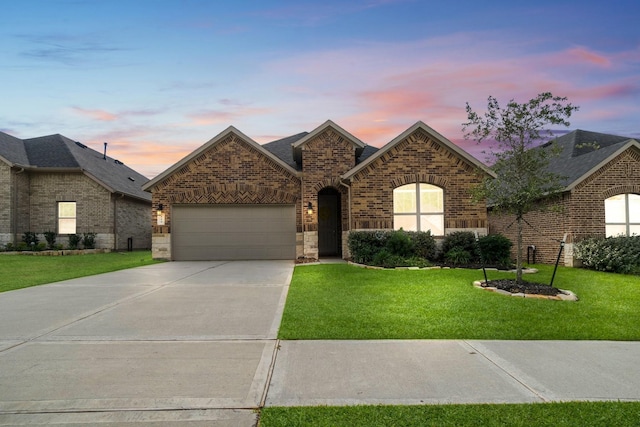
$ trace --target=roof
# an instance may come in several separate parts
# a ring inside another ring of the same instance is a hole
[[[20,165],[28,165],[29,162],[23,141],[3,132],[0,132],[0,159],[11,165],[15,164]]]
[[[151,200],[150,195],[142,190],[142,186],[149,179],[127,166],[122,162],[107,156],[84,145],[59,134],[21,140],[6,134],[0,133],[0,156],[6,159],[11,166],[23,167],[33,171],[77,170],[84,173],[101,184],[110,191],[147,201]]]
[[[309,134],[308,132],[303,132],[298,134],[287,137],[261,145],[264,148],[293,168],[298,169],[299,168],[294,158],[292,145]]]
[[[555,143],[561,150],[560,155],[550,159],[547,170],[563,177],[561,182],[568,191],[612,159],[631,146],[635,146],[640,149],[640,144],[635,140],[627,137],[580,130],[576,130],[543,144],[542,149],[551,149]]]
[[[420,129],[427,133],[429,137],[441,144],[474,166],[488,174],[495,177],[495,173],[493,172],[477,159],[453,143],[423,122],[419,121],[381,148],[375,151],[369,152],[368,156],[355,167],[345,174],[342,178],[349,179],[380,157],[399,143],[404,140],[417,130]]]
[[[151,191],[151,188],[168,177],[204,152],[225,139],[232,134],[238,137],[257,150],[291,173],[297,176],[297,169],[293,166],[253,140],[241,132],[233,126],[230,126],[223,131],[194,151],[145,184],[142,188],[145,191]],[[281,143],[275,148],[282,148]]]
[[[292,145],[294,158],[298,164],[302,164],[302,146],[323,132],[330,128],[339,133],[356,148],[355,155],[356,159],[360,157],[366,145],[366,144],[354,136],[332,121],[328,120],[321,125],[297,141]]]

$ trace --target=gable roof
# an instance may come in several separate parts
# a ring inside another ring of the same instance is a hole
[[[302,161],[302,147],[308,142],[328,129],[331,128],[338,133],[353,145],[357,149],[355,154],[356,160],[363,152],[366,144],[339,126],[331,120],[328,120],[309,133],[292,144],[294,159],[300,165]]]
[[[223,131],[191,153],[157,176],[145,184],[141,189],[149,192],[151,188],[184,166],[198,156],[223,140],[227,137],[232,134],[238,137],[264,155],[297,177],[298,173],[294,167],[271,152],[241,132],[233,126],[230,126]]]
[[[569,191],[608,162],[633,145],[640,150],[640,144],[635,140],[627,137],[593,132],[578,129],[548,142],[539,148],[544,149],[552,149],[554,142],[561,150],[560,155],[550,159],[547,170],[563,177],[561,182]]]
[[[342,176],[345,179],[349,179],[373,162],[417,130],[420,129],[427,133],[430,139],[433,139],[458,155],[469,163],[491,176],[495,177],[495,173],[477,159],[453,143],[423,122],[419,121],[377,151],[370,153],[366,160],[362,161],[355,167]]]
[[[141,185],[148,181],[146,177],[113,158],[104,155],[80,143],[58,134],[22,140],[0,132],[0,156],[9,160],[11,166],[22,167],[34,172],[63,171],[75,171],[84,173],[102,185],[110,191],[124,194],[131,197],[147,201],[151,200],[150,195],[141,189]]]
[[[300,170],[299,166],[294,159],[293,150],[292,145],[310,133],[307,132],[303,132],[298,134],[287,137],[261,145],[264,148],[283,161],[293,168]]]

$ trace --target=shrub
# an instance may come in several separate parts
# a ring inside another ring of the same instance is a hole
[[[27,243],[23,241],[21,242],[19,242],[16,249],[19,251],[25,251],[30,248],[29,247]]]
[[[617,273],[629,273],[640,274],[640,236],[632,236],[630,237],[589,238],[582,241],[576,244],[574,252],[575,256],[582,261],[584,267],[600,271],[605,271]]]
[[[375,256],[373,260],[373,265],[388,268],[392,268],[405,266],[409,266],[408,262],[404,257],[394,254],[393,254],[386,249],[381,249]]]
[[[77,249],[82,238],[80,235],[76,234],[70,234],[68,238],[68,243],[69,249]]]
[[[48,248],[53,249],[56,241],[56,237],[57,235],[55,232],[51,231],[47,231],[43,233],[47,242],[47,244]]]
[[[41,242],[36,245],[35,244],[34,250],[38,251],[42,251],[46,249],[47,249],[47,243]]]
[[[414,250],[416,255],[426,260],[433,261],[437,259],[438,252],[437,249],[437,244],[435,238],[431,234],[430,230],[425,232],[420,231],[418,232],[407,232],[414,244]]]
[[[456,266],[459,265],[469,264],[472,259],[472,255],[468,251],[458,247],[454,247],[445,253],[445,261],[450,263]]]
[[[95,247],[95,243],[96,233],[90,232],[88,233],[84,233],[83,236],[83,245],[85,249],[94,249]]]
[[[376,254],[384,248],[390,232],[380,231],[357,231],[349,233],[348,241],[348,245],[352,260],[357,263],[364,264],[371,264]]]
[[[508,238],[501,234],[491,234],[479,238],[478,245],[480,255],[484,263],[505,267],[509,266],[511,264],[510,251],[512,243]]]
[[[22,237],[22,241],[26,244],[28,248],[34,248],[38,244],[39,240],[36,233],[28,231],[24,233]]]
[[[15,250],[15,248],[13,244],[14,243],[8,243],[5,245],[6,251],[11,251]]]
[[[460,251],[466,251],[470,258],[468,262],[479,261],[479,256],[477,252],[477,245],[474,233],[466,231],[457,231],[459,232],[454,232],[444,237],[442,244],[442,251],[445,256],[445,261],[448,253],[453,249],[457,249]]]
[[[388,238],[385,246],[391,255],[394,255],[399,257],[406,258],[414,256],[415,252],[414,253],[415,246],[409,235],[401,229],[396,231],[391,232]]]

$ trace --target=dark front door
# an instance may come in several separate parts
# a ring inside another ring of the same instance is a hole
[[[340,221],[341,215],[341,204],[340,193],[336,190],[332,188],[325,188],[318,193],[318,242],[319,256],[341,256],[341,225]]]

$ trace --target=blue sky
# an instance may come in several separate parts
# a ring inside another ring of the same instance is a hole
[[[571,127],[640,138],[640,2],[634,1],[461,1],[439,2],[413,0],[273,1],[23,0],[0,0],[4,22],[0,29],[0,130],[22,139],[59,133],[101,151],[103,141],[109,142],[109,154],[152,178],[232,124],[259,143],[311,130],[330,118],[369,145],[382,146],[420,119],[482,160],[481,147],[462,139],[461,123],[466,120],[465,102],[482,112],[489,94],[505,103],[511,99],[524,102],[547,90],[581,107],[571,120]]]

